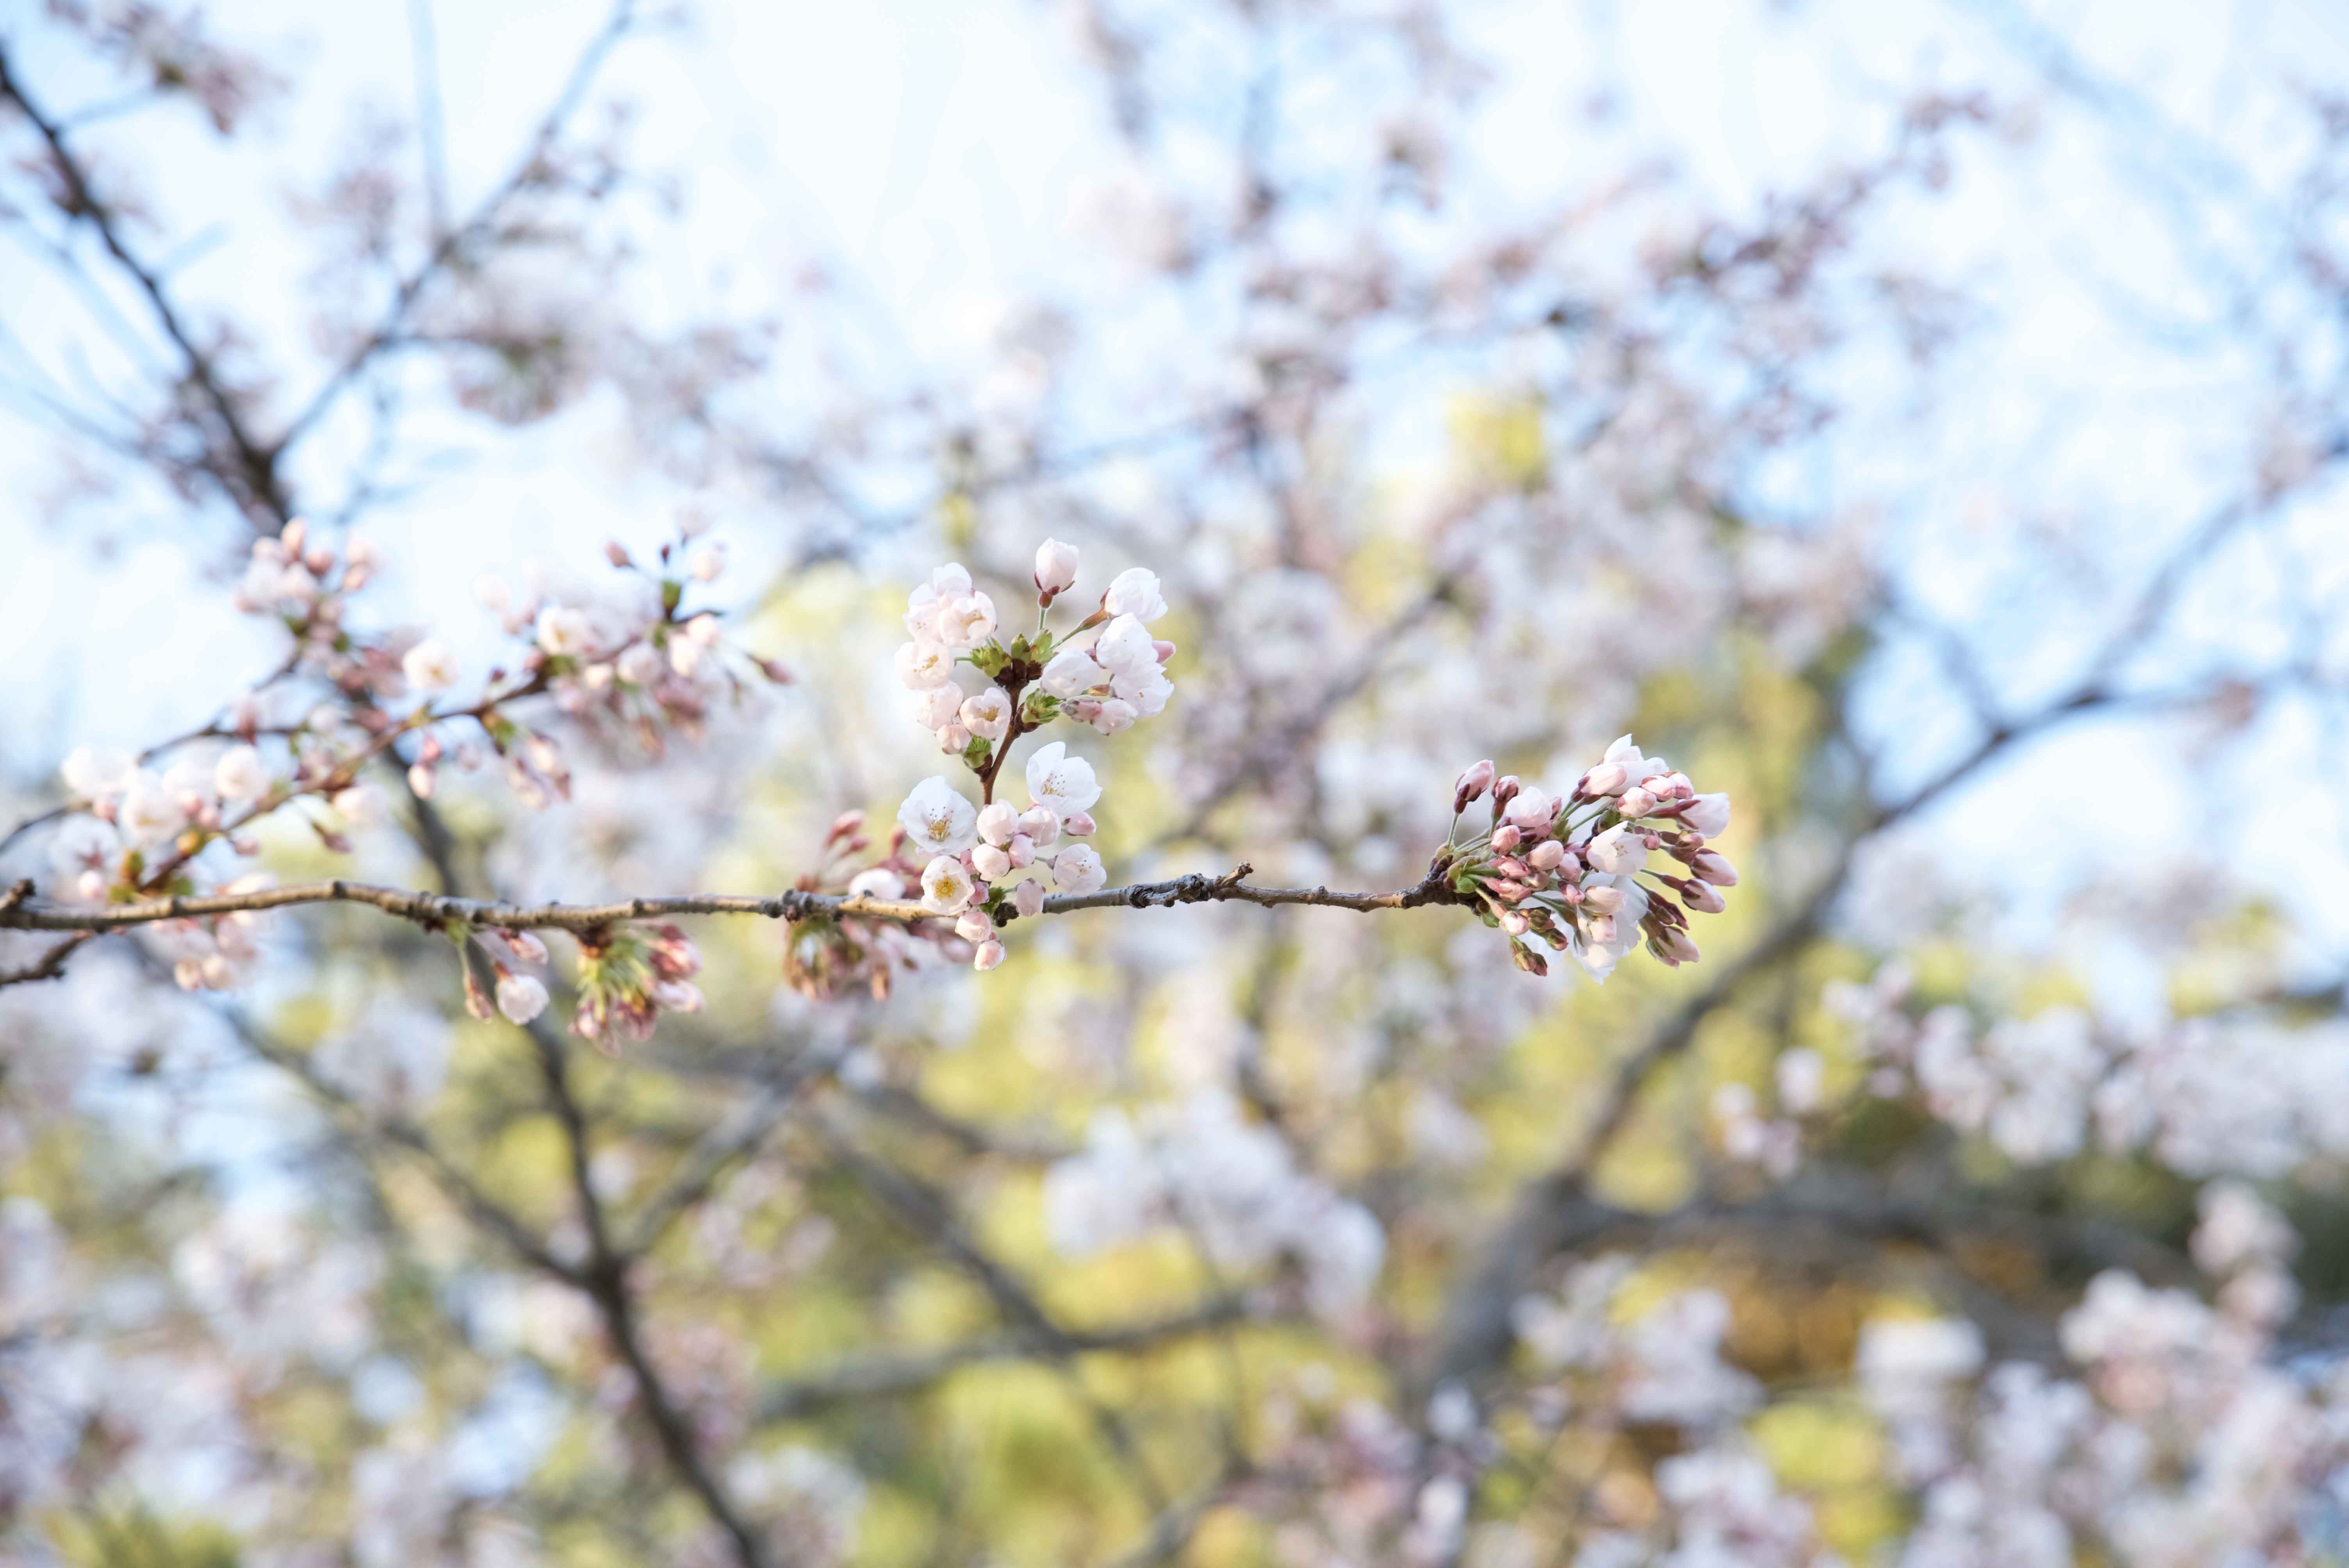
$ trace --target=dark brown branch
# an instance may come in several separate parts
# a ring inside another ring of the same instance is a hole
[[[34,104],[13,72],[7,49],[0,46],[0,97],[14,101],[44,140],[62,186],[67,217],[89,222],[107,251],[146,296],[160,326],[183,358],[186,382],[196,389],[215,416],[234,456],[233,469],[215,461],[211,466],[214,476],[243,508],[263,510],[275,528],[292,516],[292,507],[276,470],[277,448],[261,444],[251,433],[211,354],[200,346],[164,287],[160,274],[129,250],[114,210],[95,192],[82,163],[68,145],[67,129]]]
[[[627,1366],[636,1383],[643,1408],[667,1462],[728,1538],[742,1568],[766,1568],[770,1559],[764,1542],[727,1495],[714,1470],[698,1450],[690,1422],[648,1355],[637,1319],[636,1300],[628,1281],[628,1260],[614,1245],[609,1221],[592,1178],[589,1135],[585,1113],[572,1090],[564,1043],[550,1029],[535,1027],[527,1030],[534,1046],[552,1110],[564,1134],[572,1187],[588,1242],[589,1257],[573,1277],[596,1308],[616,1356]]]
[[[472,899],[335,879],[244,892],[178,896],[103,906],[78,906],[30,898],[0,912],[0,929],[98,933],[160,922],[327,903],[365,904],[436,931],[471,926],[593,932],[622,922],[700,915],[751,915],[792,921],[845,916],[907,922],[943,918],[916,902],[792,891],[772,895],[697,894],[639,898],[600,904],[525,904]],[[1250,868],[1243,866],[1221,878],[1195,873],[1161,882],[1047,897],[1042,913],[1053,915],[1102,908],[1164,908],[1198,903],[1237,902],[1267,906],[1292,904],[1373,912],[1460,902],[1445,882],[1433,876],[1410,888],[1375,893],[1255,886],[1239,880]]]
[[[1200,1335],[1257,1320],[1239,1298],[1225,1298],[1177,1314],[1141,1323],[1100,1329],[1064,1328],[1053,1341],[1019,1330],[981,1336],[919,1357],[854,1358],[829,1369],[771,1383],[760,1397],[757,1418],[761,1424],[796,1419],[841,1404],[877,1398],[902,1397],[925,1392],[965,1367],[994,1361],[1043,1359],[1060,1356],[1146,1352]]]

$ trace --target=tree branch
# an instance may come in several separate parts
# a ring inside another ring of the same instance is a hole
[[[701,915],[751,915],[792,921],[844,916],[909,923],[946,918],[917,902],[792,891],[772,895],[695,894],[637,898],[601,904],[523,903],[472,899],[338,879],[235,893],[177,896],[88,908],[29,897],[0,911],[0,929],[101,933],[160,922],[330,903],[364,904],[436,931],[462,926],[592,933],[623,922]],[[1268,907],[1293,904],[1371,912],[1462,903],[1447,883],[1434,874],[1410,888],[1381,892],[1347,892],[1325,888],[1267,888],[1240,881],[1252,868],[1244,864],[1222,878],[1195,873],[1159,882],[1046,898],[1042,913],[1061,914],[1102,908],[1163,908],[1187,903],[1237,902]]]

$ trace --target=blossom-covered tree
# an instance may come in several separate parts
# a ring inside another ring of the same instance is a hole
[[[86,639],[98,682],[0,736],[15,779],[0,852],[0,1548],[25,1562],[1652,1563],[2313,1563],[2343,1553],[2349,1375],[2339,1336],[2349,1038],[2327,950],[2345,576],[2342,105],[2262,77],[2258,139],[2189,126],[2023,15],[1967,14],[1958,60],[1765,195],[1724,196],[1661,166],[1608,72],[1543,52],[1606,27],[1462,6],[1068,5],[1034,67],[1097,93],[1090,242],[962,360],[895,367],[871,350],[854,282],[818,252],[742,260],[793,279],[761,309],[674,286],[716,193],[636,148],[627,64],[695,48],[690,25],[622,0],[511,149],[449,148],[429,3],[411,7],[416,114],[285,179],[300,66],[167,6],[68,4],[0,25],[0,212],[19,256],[0,376],[42,464],[49,532],[98,582],[124,540],[158,540],[191,570],[173,591],[256,661],[226,668],[174,621]],[[1981,215],[2084,160],[2132,228],[2076,233],[2100,266],[2158,248],[2159,305],[2072,276]],[[431,532],[510,461],[540,484],[592,455],[637,524],[550,528],[535,556]],[[288,231],[211,235],[183,147]],[[1512,117],[1565,85],[1582,94],[1570,139]],[[116,747],[145,690],[200,706]],[[2190,796],[2190,832],[2139,831],[2162,790]],[[1834,21],[1744,21],[1822,53]],[[2036,389],[2050,334],[2075,383]]]

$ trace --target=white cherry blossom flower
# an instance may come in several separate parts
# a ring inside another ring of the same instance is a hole
[[[1068,755],[1064,742],[1052,742],[1035,750],[1025,766],[1025,778],[1033,803],[1050,809],[1065,822],[1072,813],[1085,810],[1101,799],[1102,790],[1091,764],[1081,758]]]
[[[958,686],[949,683],[915,690],[912,694],[912,709],[916,721],[923,727],[933,731],[958,722],[963,695]]]
[[[1047,693],[1064,701],[1072,699],[1110,678],[1108,674],[1088,651],[1071,648],[1062,650],[1045,665],[1040,682]]]
[[[960,706],[959,721],[971,734],[992,743],[1001,741],[1008,733],[1012,717],[1012,703],[1001,687],[992,686],[963,701]]]
[[[910,689],[921,690],[951,684],[956,661],[954,653],[941,643],[910,642],[899,647],[895,655],[895,671],[902,684]]]
[[[1166,614],[1167,605],[1162,595],[1160,581],[1155,573],[1136,566],[1119,573],[1112,581],[1102,603],[1102,608],[1113,617],[1130,614],[1143,624],[1154,621]]]
[[[1645,868],[1648,852],[1640,831],[1629,824],[1619,823],[1594,837],[1584,850],[1584,858],[1594,870],[1610,875],[1629,875]]]
[[[968,907],[976,892],[976,885],[969,869],[955,855],[940,854],[929,861],[921,877],[922,906],[932,914],[955,916]]]
[[[150,771],[140,769],[131,776],[118,809],[117,821],[124,835],[135,844],[152,846],[169,841],[186,825],[186,812],[179,795]]]
[[[1102,630],[1092,649],[1093,659],[1112,675],[1130,674],[1139,676],[1158,668],[1155,646],[1145,624],[1128,614],[1112,619]]]
[[[1112,690],[1115,698],[1131,706],[1136,717],[1154,717],[1163,712],[1174,688],[1172,681],[1160,667],[1154,665],[1145,674],[1121,672],[1113,678]]]
[[[430,638],[416,644],[402,658],[402,671],[410,686],[421,691],[443,691],[456,685],[460,674],[460,665],[453,650],[441,639]]]
[[[135,761],[126,751],[95,748],[86,745],[75,748],[65,758],[60,770],[64,781],[77,798],[90,800],[105,799],[120,792],[129,785],[137,770]]]
[[[1090,845],[1080,843],[1064,848],[1053,861],[1054,882],[1061,891],[1073,894],[1092,893],[1106,884],[1106,872],[1100,856]]]
[[[620,679],[638,688],[649,687],[660,679],[665,668],[659,651],[647,642],[636,642],[622,651],[615,662],[615,670]]]
[[[551,655],[578,657],[585,656],[592,649],[595,634],[593,619],[585,610],[551,604],[542,611],[537,620],[536,639],[543,651]]]
[[[268,772],[256,748],[250,745],[238,745],[222,753],[216,762],[213,770],[213,789],[223,801],[243,802],[256,800],[265,794],[271,786]]]
[[[941,776],[931,776],[916,786],[902,805],[896,818],[916,851],[938,856],[957,856],[974,843],[977,809]]]
[[[998,618],[990,597],[983,593],[975,593],[948,602],[938,611],[937,624],[942,643],[957,651],[969,650],[986,643],[995,631]]]
[[[1089,719],[1094,730],[1104,736],[1113,735],[1132,726],[1136,717],[1133,706],[1119,698],[1109,698],[1095,704]]]

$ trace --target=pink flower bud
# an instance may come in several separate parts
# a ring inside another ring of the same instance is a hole
[[[1496,870],[1513,879],[1531,882],[1532,871],[1525,861],[1515,857],[1504,855],[1493,862]]]
[[[1706,849],[1698,852],[1692,862],[1692,868],[1704,882],[1722,887],[1737,885],[1738,876],[1732,863],[1717,852]]]
[[[1493,787],[1493,809],[1497,820],[1523,787],[1516,775],[1505,775],[1496,779]]]
[[[1096,830],[1097,825],[1088,811],[1079,810],[1070,813],[1062,821],[1061,826],[1070,836],[1081,838],[1090,836]]]
[[[288,521],[278,535],[276,544],[285,559],[298,557],[304,550],[307,526],[306,518],[297,517]]]
[[[1505,853],[1514,851],[1522,842],[1524,835],[1521,830],[1514,824],[1504,824],[1492,833],[1490,842],[1495,851]]]
[[[1601,914],[1611,915],[1620,910],[1625,901],[1625,895],[1620,888],[1610,885],[1582,888],[1580,903]]]
[[[1036,849],[1040,850],[1049,847],[1056,841],[1061,830],[1061,820],[1048,806],[1033,806],[1019,819],[1019,834],[1029,839]]]
[[[864,824],[865,814],[862,810],[851,810],[843,812],[834,820],[827,832],[827,843],[832,842],[856,832]]]
[[[666,979],[687,979],[698,973],[701,964],[698,947],[681,928],[672,923],[665,923],[656,928],[649,955],[652,967],[657,975]]]
[[[1718,913],[1725,910],[1725,902],[1716,888],[1701,880],[1692,879],[1682,884],[1681,895],[1683,903],[1692,910],[1699,913]]]
[[[1008,801],[996,800],[979,810],[977,816],[976,827],[978,836],[988,844],[999,847],[1006,846],[1019,830],[1020,815],[1019,810]]]
[[[1656,796],[1643,787],[1634,787],[1625,790],[1618,799],[1615,809],[1623,818],[1631,819],[1644,817],[1656,809],[1659,803]]]
[[[1014,908],[1023,916],[1033,918],[1040,913],[1046,893],[1040,882],[1030,878],[1019,883],[1013,892]]]
[[[1034,841],[1026,833],[1019,833],[1014,835],[1007,848],[1011,868],[1015,870],[1024,869],[1034,861],[1036,851]]]
[[[1581,787],[1581,793],[1590,797],[1602,797],[1620,794],[1629,785],[1629,772],[1621,763],[1601,763],[1587,775]]]
[[[1059,594],[1072,586],[1078,572],[1078,552],[1075,546],[1048,538],[1037,550],[1033,580],[1038,590],[1040,603],[1049,606]]]
[[[1567,851],[1563,843],[1555,839],[1548,839],[1535,846],[1526,857],[1527,862],[1535,871],[1546,872],[1555,870],[1566,857]]]
[[[437,769],[429,763],[419,762],[409,768],[407,776],[410,790],[418,799],[429,799],[432,798],[437,783]]]
[[[1006,949],[999,940],[990,939],[980,944],[974,954],[973,966],[976,971],[983,973],[989,971],[1000,965],[1006,957]]]
[[[1649,944],[1651,953],[1669,965],[1676,967],[1682,964],[1696,962],[1701,956],[1699,949],[1684,930],[1668,928],[1653,934]]]
[[[1170,662],[1176,651],[1176,645],[1170,641],[1160,639],[1154,640],[1153,647],[1159,663],[1164,664]]]
[[[1513,936],[1523,936],[1531,930],[1531,922],[1524,912],[1513,909],[1503,913],[1498,917],[1501,929]]]
[[[941,752],[947,755],[960,755],[968,747],[971,738],[970,732],[957,722],[941,727],[935,732]]]
[[[1454,815],[1464,810],[1468,803],[1482,797],[1492,786],[1495,777],[1495,766],[1490,758],[1480,760],[1463,771],[1455,780]]]
[[[1724,792],[1692,796],[1690,805],[1682,811],[1682,820],[1696,832],[1707,838],[1717,837],[1727,830],[1731,813],[1730,799]]]
[[[972,909],[966,912],[957,919],[955,929],[958,935],[974,943],[983,943],[992,938],[996,929],[993,923],[983,910]]]
[[[1009,854],[1004,847],[982,842],[970,851],[969,860],[974,872],[983,880],[991,883],[1004,879],[1012,868]]]
[[[617,541],[607,541],[604,547],[604,552],[610,564],[616,568],[626,569],[632,563],[629,552]]]

